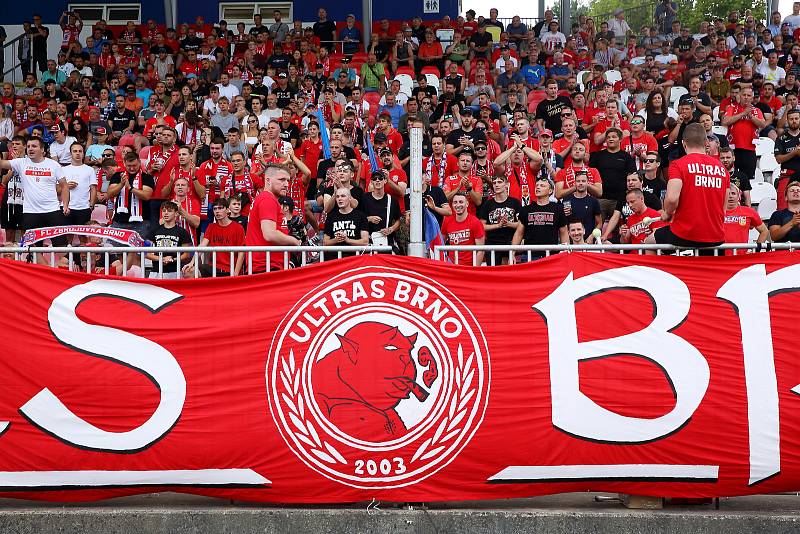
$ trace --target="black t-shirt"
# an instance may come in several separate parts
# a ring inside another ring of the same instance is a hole
[[[368,233],[379,232],[379,231],[391,225],[401,217],[400,208],[398,202],[391,196],[385,193],[383,198],[379,200],[374,197],[372,193],[364,195],[358,209],[367,217],[372,216],[377,216],[381,218],[380,222],[376,224],[368,221]],[[388,225],[386,220],[387,212],[387,200],[392,202],[389,208],[389,220]],[[394,241],[394,234],[388,236],[388,244],[392,245]]]
[[[645,206],[658,211],[662,209],[662,201],[652,193],[643,190]],[[620,211],[623,221],[627,221],[627,218],[633,213],[625,200],[618,200],[614,211]]]
[[[318,21],[313,24],[313,32],[315,36],[319,38],[321,42],[328,42],[333,41],[336,29],[336,25],[334,21],[326,20],[325,22]]]
[[[559,230],[567,225],[567,220],[564,214],[562,204],[555,202],[550,202],[543,206],[536,203],[521,208],[519,214],[519,219],[524,226],[524,238],[523,243],[526,245],[554,245],[559,244],[560,240]]]
[[[498,202],[493,198],[487,200],[480,205],[478,217],[481,221],[487,224],[498,224],[503,216],[511,223],[518,221],[519,213],[522,208],[520,201],[514,197],[509,197],[503,202]],[[494,230],[490,230],[486,232],[486,245],[510,245],[512,241],[515,229],[507,227],[502,227]]]
[[[179,42],[181,48],[186,51],[198,51],[201,47],[203,43],[203,40],[195,36],[194,38],[187,36]]]
[[[600,215],[601,213],[599,202],[596,198],[588,194],[583,197],[576,197],[574,193],[569,195],[562,200],[562,204],[565,214],[568,219],[578,219],[583,223],[585,230],[585,236],[589,236],[596,226],[596,221],[595,216]]]
[[[535,117],[544,121],[546,128],[554,132],[561,132],[561,119],[560,114],[563,109],[568,108],[572,108],[572,104],[569,98],[562,95],[553,100],[546,99],[537,104]]]
[[[738,169],[734,168],[734,171],[730,173],[730,177],[731,183],[735,184],[741,191],[748,191],[752,190],[750,178],[746,173]]]
[[[481,34],[477,32],[470,37],[469,42],[474,43],[475,47],[484,47],[492,43],[493,39],[491,33],[485,32]]]
[[[290,122],[288,127],[284,128],[282,124],[280,126],[281,132],[280,130],[279,137],[284,141],[292,143],[293,146],[297,146],[299,144],[300,136],[300,130],[295,124]]]
[[[361,231],[368,231],[368,222],[365,215],[359,209],[354,209],[344,215],[337,207],[328,214],[325,224],[325,235],[330,238],[334,238],[336,233],[343,232],[349,239],[361,239]],[[335,253],[327,253],[325,260],[334,259],[339,255]],[[343,253],[342,257],[352,256],[356,253]],[[347,243],[339,243],[335,246],[347,246]]]
[[[678,36],[673,42],[673,47],[678,49],[679,53],[683,53],[687,52],[692,49],[693,37],[689,36],[685,38]]]
[[[786,155],[795,149],[800,143],[800,134],[792,137],[787,128],[781,136],[779,136],[775,142],[774,153],[776,155]],[[781,164],[781,168],[784,170],[791,170],[795,174],[800,173],[800,157],[794,157]]]
[[[794,213],[788,209],[784,209],[774,212],[767,223],[768,228],[774,225],[782,226],[788,223],[793,217]],[[777,242],[796,242],[800,241],[800,227],[794,225],[782,239],[774,240]]]
[[[130,121],[134,121],[134,129],[136,125],[136,118],[134,112],[124,107],[121,113],[120,110],[116,109],[109,114],[108,119],[110,122],[112,131],[119,132],[130,126]]]
[[[155,191],[155,181],[152,175],[142,172],[141,179],[141,188],[148,187]],[[122,223],[128,223],[129,221],[130,213],[122,213],[118,210],[116,210],[113,218],[113,222]],[[141,208],[140,213],[146,218],[149,213],[149,201],[141,200]],[[119,172],[113,175],[109,181],[109,185],[121,183],[123,173]],[[133,182],[135,176],[128,175],[128,182],[131,187],[134,185]],[[127,203],[130,207],[133,195],[128,188],[128,194],[129,198]],[[121,190],[119,194],[123,194]]]
[[[419,99],[418,94],[423,91],[428,97],[432,98],[438,95],[437,89],[429,85],[424,88],[417,87],[412,90],[412,96],[417,99]],[[459,87],[461,86],[456,86]]]
[[[256,37],[259,35],[263,33],[269,33],[269,31],[268,27],[262,24],[261,26],[253,26],[253,27],[249,29],[248,33],[254,37]]]
[[[659,201],[659,207],[652,209],[661,209],[660,203],[662,204],[666,194],[666,184],[664,180],[660,178],[653,179],[653,180],[645,178],[643,173],[639,172],[643,182],[642,189],[644,193],[652,193]],[[647,197],[645,194],[645,202],[647,205]],[[648,203],[648,207],[651,207]]]
[[[273,92],[277,99],[277,108],[283,109],[289,105],[293,98],[293,94],[288,86],[284,89],[282,89],[276,85]]]
[[[167,228],[163,224],[150,230],[147,234],[146,239],[150,240],[155,247],[177,247],[185,245],[191,245],[192,242],[191,237],[185,229],[176,225],[171,228]],[[177,272],[177,261],[163,262],[162,272],[169,273],[173,273]],[[172,257],[175,261],[177,259],[177,254],[170,254],[164,253],[163,258]],[[153,272],[159,272],[158,261],[154,261],[153,268]]]
[[[473,128],[468,132],[461,128],[451,131],[447,138],[446,143],[457,147],[461,144],[459,140],[462,136],[469,136],[473,143],[480,141],[486,141],[485,131]]]
[[[621,150],[610,154],[607,149],[591,153],[589,166],[597,169],[602,179],[603,191],[602,198],[614,200],[624,199],[627,182],[627,175],[636,172],[636,166],[635,161],[631,155],[625,151]]]

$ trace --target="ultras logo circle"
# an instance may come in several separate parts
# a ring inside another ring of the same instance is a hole
[[[469,309],[452,293],[434,280],[404,271],[373,267],[352,271],[329,280],[304,296],[285,317],[272,340],[267,367],[268,394],[271,413],[286,443],[306,465],[330,479],[357,488],[393,488],[411,485],[437,472],[454,459],[472,437],[482,421],[488,400],[490,377],[489,353],[483,333]]]

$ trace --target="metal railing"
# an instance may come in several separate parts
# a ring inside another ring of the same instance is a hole
[[[24,35],[24,33],[5,43],[4,44],[2,49],[3,59],[3,71],[0,75],[3,81],[7,81],[6,76],[11,73],[11,83],[17,83],[17,71],[23,62],[18,58],[18,46]],[[30,58],[28,61],[32,61]]]
[[[521,23],[525,24],[528,30],[532,29],[539,21],[544,19],[540,17],[520,17]],[[509,18],[502,17],[498,17],[498,21],[502,22],[506,28],[513,22],[513,17],[507,17]]]
[[[689,255],[707,254],[713,256],[727,255],[727,250],[733,255],[755,252],[765,252],[782,250],[789,251],[800,250],[800,243],[769,243],[724,244],[717,247],[702,249],[695,249],[676,247],[672,245],[650,244],[635,245],[631,244],[596,244],[574,245],[437,245],[433,250],[433,259],[459,264],[459,253],[471,253],[471,266],[476,266],[479,252],[484,252],[484,262],[488,265],[498,265],[504,262],[510,264],[527,262],[561,253],[584,252],[625,254],[630,253],[641,255],[648,254],[662,255],[666,253],[670,254]]]
[[[313,246],[279,247],[275,246],[257,247],[127,247],[120,246],[108,247],[5,247],[0,250],[0,257],[77,271],[109,275],[131,276],[131,267],[138,267],[136,277],[171,278],[199,278],[204,271],[209,277],[233,276],[237,257],[241,253],[245,254],[241,274],[253,274],[254,259],[264,259],[267,267],[271,265],[275,255],[281,255],[280,269],[298,268],[314,263],[329,261],[352,255],[392,253],[391,246]],[[224,272],[217,268],[219,255],[226,255],[231,267],[230,272]],[[182,260],[181,255],[189,253],[191,260]],[[171,264],[175,265],[176,276],[171,276]],[[147,254],[156,255],[158,259],[148,259]],[[189,272],[183,272],[187,265],[191,266]]]

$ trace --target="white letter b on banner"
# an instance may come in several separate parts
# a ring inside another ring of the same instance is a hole
[[[554,292],[532,307],[546,318],[548,329],[553,425],[565,432],[589,440],[624,443],[640,443],[663,438],[679,429],[687,422],[701,402],[709,383],[709,367],[701,353],[692,345],[670,331],[686,319],[690,306],[690,294],[685,284],[675,276],[653,268],[638,266],[631,266],[596,273],[574,280],[571,272]],[[624,416],[603,408],[580,391],[579,362],[616,354],[640,355],[660,366],[673,386],[676,399],[674,408],[665,415],[651,419]],[[574,303],[590,295],[612,289],[638,289],[647,293],[654,303],[654,318],[647,327],[639,331],[613,338],[579,342]]]

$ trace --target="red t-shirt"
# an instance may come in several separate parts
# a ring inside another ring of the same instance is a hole
[[[459,190],[466,193],[466,189],[461,186],[461,181],[462,177],[459,175],[454,175],[448,177],[445,181],[443,188],[446,193],[448,191]],[[481,193],[483,190],[482,179],[479,177],[474,175],[470,175],[469,178],[473,190]],[[476,207],[472,200],[468,194],[468,212],[474,215],[476,212]]]
[[[658,144],[655,138],[652,134],[646,132],[637,139],[629,135],[628,136],[624,136],[621,142],[621,149],[632,155],[636,161],[637,169],[641,169],[643,165],[640,159],[635,155],[639,150],[643,149],[648,152],[651,151],[658,152]],[[631,139],[633,142],[633,148],[631,148]]]
[[[211,158],[201,164],[198,169],[196,175],[200,183],[208,188],[206,195],[208,204],[212,204],[219,194],[219,184],[225,181],[226,177],[234,172],[233,167],[231,163],[222,159],[216,164]],[[208,185],[208,178],[212,176],[216,178],[216,185],[212,187]]]
[[[442,186],[446,178],[457,173],[458,169],[458,160],[453,154],[444,154],[445,161],[443,163],[442,158],[436,158],[433,154],[423,160],[423,173],[430,172],[432,186]]]
[[[759,227],[763,222],[757,212],[751,208],[744,206],[737,206],[734,210],[726,210],[724,219],[725,243],[748,243],[750,229]],[[732,255],[732,251],[728,250],[725,255]]]
[[[651,231],[666,225],[666,222],[660,220],[660,213],[652,208],[646,208],[642,214],[631,214],[627,219],[627,224],[629,232],[630,244],[642,244],[648,235],[647,231],[648,227]],[[644,224],[643,219],[646,217],[658,219],[658,221],[648,224]]]
[[[211,223],[206,230],[204,237],[209,240],[209,246],[216,247],[245,246],[245,233],[243,228],[238,222],[231,222],[224,227],[217,223]],[[218,271],[222,270],[231,273],[230,252],[213,253],[216,258],[216,267]],[[214,259],[209,259],[210,263]]]
[[[748,150],[755,150],[755,146],[753,142],[758,136],[758,129],[750,120],[742,119],[737,121],[729,127],[728,134],[731,146],[731,148],[738,148]],[[746,108],[734,102],[725,109],[725,116],[728,117],[741,113]],[[762,112],[757,108],[753,107],[753,112],[756,117],[762,120],[764,119]]]
[[[571,164],[560,170],[556,175],[555,179],[556,183],[563,182],[565,188],[572,188],[575,184],[575,173],[579,170],[586,170],[589,184],[593,185],[600,184],[602,180],[597,169],[585,165],[578,167]]]
[[[472,214],[468,214],[466,219],[462,222],[458,222],[455,215],[446,217],[442,225],[441,230],[448,245],[475,245],[477,239],[485,238],[485,231],[483,225],[477,217]],[[463,251],[457,253],[458,265],[472,265],[472,252]],[[448,255],[451,262],[456,262],[452,253]]]
[[[679,203],[671,224],[672,233],[685,240],[709,243],[723,242],[725,238],[724,223],[724,204],[730,180],[729,173],[717,159],[704,154],[692,153],[672,162],[669,167],[669,180],[676,179],[681,180],[682,184]]]
[[[317,171],[320,155],[322,152],[322,142],[320,137],[316,143],[308,139],[304,140],[298,149],[296,154],[311,171],[311,176],[314,177],[317,175]]]
[[[270,191],[264,191],[255,198],[250,211],[245,242],[247,246],[269,246],[274,245],[264,238],[261,228],[261,222],[267,220],[274,221],[277,230],[288,235],[288,229],[285,224],[285,220],[280,206],[276,197]],[[252,269],[254,273],[266,271],[266,253],[252,253]],[[270,259],[270,270],[279,270],[283,268],[284,262],[282,253],[272,253]],[[244,270],[246,273],[247,265],[247,259],[246,257]]]
[[[149,156],[149,165],[151,166],[157,161],[162,162],[163,165],[160,171],[153,171],[152,174],[156,182],[156,187],[153,192],[151,199],[166,199],[162,193],[162,189],[169,181],[172,170],[179,165],[178,154],[178,147],[174,146],[165,152],[161,146],[150,147]]]
[[[590,152],[598,151],[603,149],[606,143],[600,144],[596,144],[594,141],[594,136],[599,133],[605,133],[611,126],[612,122],[611,118],[606,117],[599,121],[589,136],[590,138]],[[619,129],[623,131],[630,131],[630,126],[628,121],[620,118],[619,123]],[[623,136],[623,138],[627,136]]]

